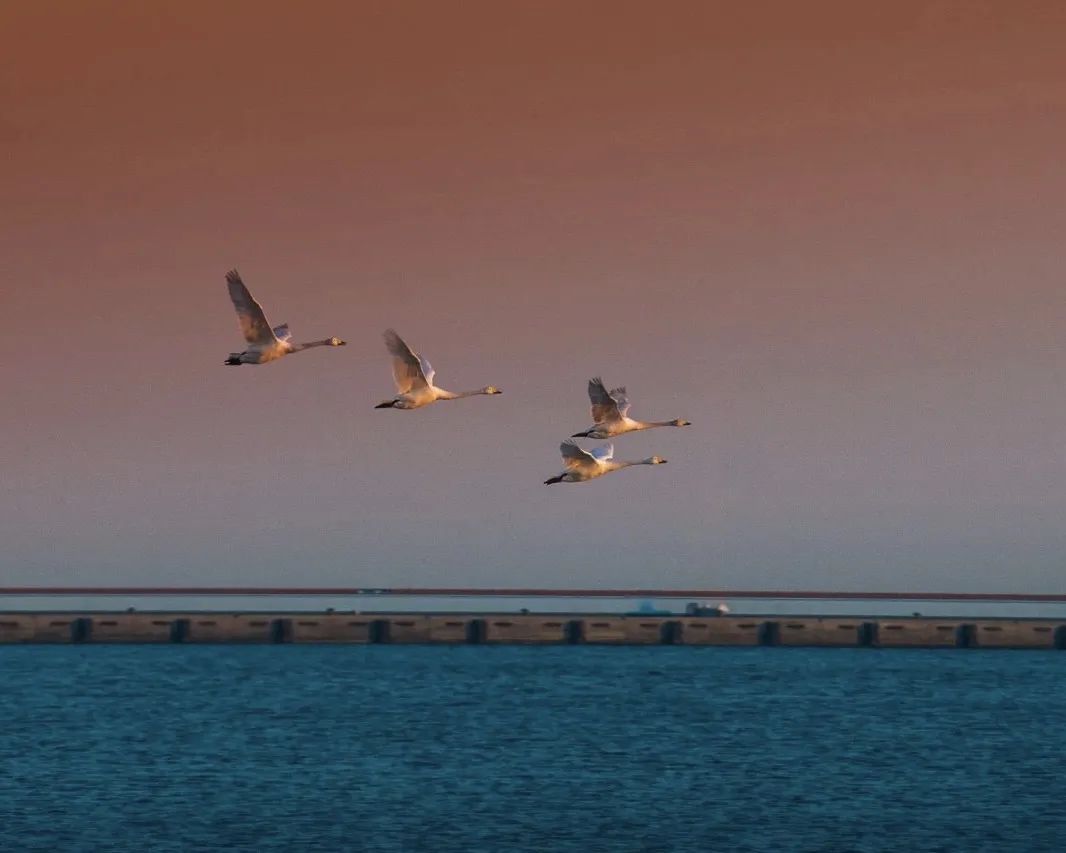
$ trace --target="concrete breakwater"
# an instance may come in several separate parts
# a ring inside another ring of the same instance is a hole
[[[314,643],[387,644],[564,644],[917,648],[981,648],[1066,649],[1066,621],[1030,619],[968,619],[928,617],[878,618],[772,616],[719,616],[715,617],[567,614],[262,613],[166,612],[76,613],[0,612],[0,643]]]

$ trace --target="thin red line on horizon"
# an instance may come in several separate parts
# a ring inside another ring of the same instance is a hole
[[[1038,602],[1066,602],[1066,593],[864,592],[801,590],[661,589],[554,589],[524,588],[340,587],[133,587],[69,586],[63,587],[23,586],[19,587],[0,587],[0,596],[86,595],[135,596],[167,595],[172,596],[358,596],[375,595],[435,597],[664,598],[697,598],[843,600]]]

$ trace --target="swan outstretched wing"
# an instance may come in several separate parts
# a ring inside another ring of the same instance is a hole
[[[601,378],[595,377],[588,382],[588,392],[591,404],[591,414],[594,423],[598,424],[606,422],[620,420],[618,401],[613,397],[613,392],[608,392]]]
[[[595,448],[587,452],[598,462],[604,462],[612,459],[614,454],[614,445],[609,443]]]
[[[621,418],[625,418],[628,414],[631,405],[627,395],[626,388],[623,386],[610,390],[610,397],[614,400],[618,414]]]
[[[560,452],[562,456],[564,464],[567,469],[575,469],[596,463],[594,457],[582,448],[572,441],[563,441],[560,446]]]
[[[572,441],[566,440],[560,446],[560,451],[563,458],[564,467],[570,470],[574,470],[584,468],[595,467],[599,464],[599,460],[591,453],[585,450]],[[604,448],[597,448],[598,451]]]
[[[421,358],[410,349],[394,330],[389,329],[384,332],[385,345],[392,356],[393,374],[398,393],[405,394],[417,389],[425,387],[434,373],[428,362]]]
[[[237,314],[241,331],[248,343],[263,345],[268,344],[276,340],[274,333],[268,323],[261,307],[251,295],[236,270],[232,270],[226,274],[226,279],[230,297]]]
[[[275,327],[274,326],[273,333],[278,340],[284,342],[290,340],[292,336],[288,323],[285,323]]]
[[[435,375],[435,371],[425,357],[418,353],[418,357],[421,370],[426,382],[432,384]]]

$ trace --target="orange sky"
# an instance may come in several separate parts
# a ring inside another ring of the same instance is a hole
[[[2,577],[12,582],[282,582],[299,569],[301,582],[699,585],[1058,589],[1063,584],[1065,478],[1061,340],[1066,120],[1066,9],[1053,2],[752,3],[389,3],[72,3],[10,0],[0,8],[0,391],[0,533]],[[619,458],[661,453],[673,463],[563,490],[540,486],[559,466],[558,439],[588,425],[583,383],[594,373],[629,386],[637,417],[689,417],[695,427],[618,439]],[[221,276],[236,264],[275,322],[290,321],[297,338],[345,336],[350,346],[232,372],[219,363],[240,342]],[[431,358],[445,387],[502,386],[506,394],[401,414],[370,409],[392,389],[379,332],[391,324]]]

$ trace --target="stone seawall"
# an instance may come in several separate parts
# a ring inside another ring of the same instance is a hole
[[[38,613],[0,613],[0,644],[37,643],[276,643],[421,644],[654,645],[1021,649],[1066,649],[1066,621],[1031,619],[884,618],[729,616],[714,617],[575,614],[489,614],[291,613],[137,612]]]

